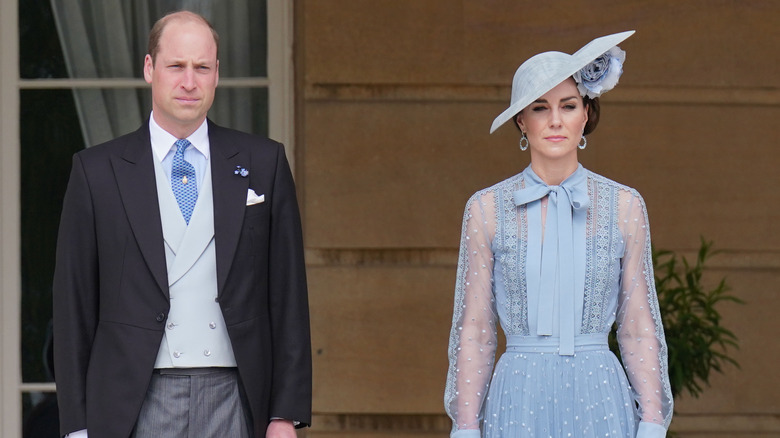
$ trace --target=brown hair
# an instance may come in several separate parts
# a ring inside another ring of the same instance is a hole
[[[600,102],[598,97],[592,98],[592,99],[587,96],[583,97],[583,102],[587,109],[588,119],[586,123],[583,131],[583,135],[587,135],[593,132],[596,128],[599,122],[600,114]]]
[[[587,111],[588,118],[583,131],[583,135],[587,135],[595,131],[600,119],[600,102],[598,97],[592,98],[585,96],[582,99]],[[513,117],[515,127],[522,132],[518,123],[517,120],[519,113]]]
[[[196,21],[205,24],[211,31],[217,50],[217,55],[219,48],[219,38],[218,34],[210,22],[206,18],[199,14],[189,11],[175,11],[167,14],[158,20],[151,29],[149,34],[148,53],[151,57],[153,65],[159,50],[159,45],[162,34],[165,28],[170,22],[175,20],[188,21]]]

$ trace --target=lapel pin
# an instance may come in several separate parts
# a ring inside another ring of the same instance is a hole
[[[242,177],[246,177],[249,175],[249,171],[239,165],[238,165],[234,171],[234,174],[239,175]]]

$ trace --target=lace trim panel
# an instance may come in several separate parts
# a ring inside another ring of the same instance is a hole
[[[598,180],[592,173],[589,177],[589,195],[592,202],[588,213],[586,242],[588,246],[586,268],[584,307],[581,332],[585,334],[590,333],[600,333],[605,330],[604,323],[608,309],[608,295],[610,291],[610,279],[617,275],[614,271],[615,252],[617,248],[613,245],[615,234],[619,234],[617,227],[617,197],[615,187],[607,182]]]

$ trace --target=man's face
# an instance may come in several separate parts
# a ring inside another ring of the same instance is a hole
[[[164,129],[178,138],[187,137],[202,124],[212,104],[219,76],[218,71],[217,48],[210,29],[204,24],[196,21],[174,20],[166,25],[160,39],[158,52],[154,61],[147,54],[144,64],[144,79],[152,85],[153,112],[155,121]]]

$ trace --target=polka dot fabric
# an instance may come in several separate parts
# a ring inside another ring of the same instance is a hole
[[[452,438],[542,437],[547,438],[663,438],[672,418],[673,407],[667,365],[668,354],[655,290],[646,207],[637,191],[581,168],[585,175],[578,190],[589,196],[588,210],[574,213],[574,266],[558,265],[574,272],[575,347],[573,356],[560,350],[559,307],[555,305],[552,317],[539,313],[541,294],[554,293],[555,301],[567,298],[543,282],[540,271],[547,197],[518,206],[514,194],[528,185],[527,171],[478,192],[468,201],[464,214],[449,347],[449,365],[444,400],[446,409],[453,421]],[[614,323],[617,327],[617,337],[623,361],[622,367],[607,346],[607,335]],[[540,336],[537,329],[542,318],[553,318],[553,335]],[[506,337],[507,351],[496,361],[499,323]],[[530,287],[542,281],[540,288]]]
[[[173,193],[177,201],[183,216],[188,225],[198,197],[197,181],[194,167],[184,159],[184,152],[191,144],[187,139],[180,139],[175,142],[176,150],[173,159],[171,175],[171,185]]]

